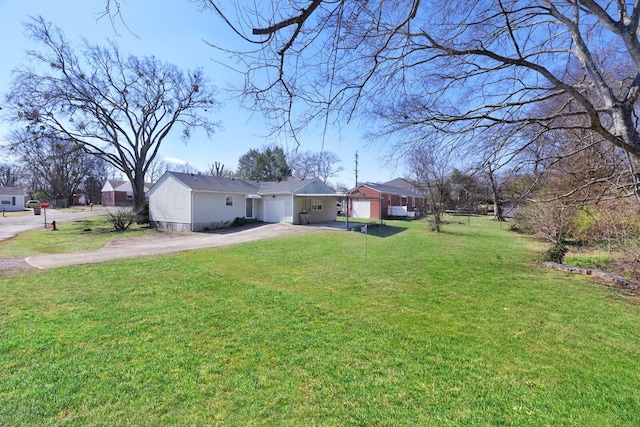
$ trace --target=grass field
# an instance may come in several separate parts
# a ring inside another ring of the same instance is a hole
[[[354,232],[320,232],[220,248],[13,276],[0,280],[0,425],[389,425],[552,425],[640,425],[640,334],[638,330],[640,307],[619,298],[617,291],[582,277],[544,270],[531,261],[537,256],[531,242],[500,228],[495,222],[474,218],[470,224],[448,224],[440,234],[428,232],[425,222],[398,222],[371,229],[368,236]]]
[[[45,253],[50,254],[91,251],[100,249],[108,242],[115,239],[140,237],[147,234],[156,232],[145,225],[133,224],[127,232],[115,232],[113,225],[102,215],[65,222],[59,225],[57,230],[53,235],[51,229],[45,230],[40,229],[23,232],[15,238],[0,243],[0,257],[24,257]]]

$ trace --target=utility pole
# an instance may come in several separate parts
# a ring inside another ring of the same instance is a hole
[[[355,187],[359,186],[358,185],[358,153],[356,150],[355,155]]]

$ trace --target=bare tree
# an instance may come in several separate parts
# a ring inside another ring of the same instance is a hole
[[[246,73],[245,96],[247,106],[279,118],[279,127],[297,135],[300,129],[317,119],[334,115],[345,119],[372,114],[386,131],[401,132],[411,128],[423,133],[427,129],[467,136],[467,142],[479,130],[499,124],[525,127],[538,122],[546,130],[563,124],[555,119],[572,116],[581,119],[573,125],[598,134],[602,139],[640,158],[640,132],[635,119],[640,87],[640,43],[639,38],[640,2],[598,2],[594,0],[463,0],[443,2],[424,0],[392,1],[366,0],[274,0],[269,8],[240,5],[225,10],[221,1],[201,0],[202,4],[213,9],[245,39],[260,44],[259,52],[239,52],[236,58]],[[553,112],[539,114],[536,104],[559,98],[563,107]]]
[[[555,134],[556,140],[547,141],[545,167],[536,178],[538,191],[530,196],[535,203],[531,203],[516,222],[517,226],[530,231],[554,244],[548,253],[550,259],[560,262],[566,251],[565,240],[568,237],[576,238],[585,243],[594,242],[607,242],[610,247],[614,241],[625,246],[625,241],[631,240],[637,223],[637,205],[633,210],[628,207],[637,202],[633,197],[636,186],[633,175],[625,163],[625,152],[618,148],[601,140],[593,139],[594,134],[580,129],[567,129],[546,133],[547,139]]]
[[[318,153],[318,158],[317,163],[318,171],[317,175],[325,184],[331,178],[336,176],[345,169],[340,166],[336,166],[340,161],[339,157],[335,153],[327,151],[322,152]]]
[[[307,151],[291,156],[289,162],[292,170],[292,174],[295,179],[304,179],[314,177],[320,178],[325,184],[331,178],[336,176],[344,169],[340,166],[336,166],[340,161],[339,157],[333,152],[326,151],[314,153],[314,152]]]
[[[547,257],[551,261],[562,263],[564,255],[567,251],[564,241],[570,229],[573,216],[577,207],[571,205],[565,200],[558,199],[551,202],[539,203],[530,206],[526,214],[529,222],[533,225],[537,236],[546,240],[553,244],[547,253]]]
[[[31,37],[43,47],[43,51],[31,51],[27,53],[36,68],[24,68],[15,71],[11,89],[6,98],[10,118],[17,122],[27,122],[31,130],[51,131],[80,146],[87,152],[100,156],[122,172],[132,183],[135,205],[138,209],[144,201],[144,178],[162,143],[175,128],[182,128],[182,137],[188,139],[194,127],[202,128],[209,134],[217,126],[207,118],[207,111],[217,107],[212,86],[200,70],[184,72],[175,66],[152,57],[139,58],[122,54],[113,42],[106,47],[94,46],[84,43],[78,55],[58,28],[38,17],[28,22],[26,27]]]
[[[562,198],[571,200],[573,204],[597,203],[602,200],[633,197],[636,193],[637,186],[633,167],[635,160],[622,150],[607,143],[592,133],[579,129],[558,130],[546,133],[547,145],[544,166],[539,172],[536,178],[538,187],[546,187],[545,196],[541,199],[546,201]]]
[[[169,164],[166,169],[175,172],[194,174],[197,174],[201,172],[194,166],[187,162],[183,163],[175,163]]]
[[[15,164],[10,164],[6,163],[4,164],[0,164],[0,187],[6,186],[9,187],[13,187],[18,186],[20,179],[21,172],[19,166]]]
[[[415,175],[417,185],[429,196],[429,221],[433,231],[440,232],[447,206],[450,200],[451,183],[450,179],[452,171],[451,160],[451,152],[438,151],[432,147],[426,146],[422,146],[415,149],[411,156],[408,159],[409,166]]]
[[[209,171],[210,175],[217,177],[221,177],[230,178],[234,176],[234,172],[228,169],[225,169],[225,165],[220,162],[216,161],[214,163],[209,165]]]
[[[315,159],[314,153],[308,151],[304,152],[300,152],[289,156],[288,164],[290,165],[292,171],[292,175],[294,179],[302,180],[314,176],[314,171],[317,164]]]
[[[169,167],[168,163],[163,159],[156,157],[153,161],[149,162],[145,179],[145,181],[153,183],[157,182],[168,169]]]
[[[9,149],[21,164],[24,170],[28,172],[35,186],[30,189],[41,192],[50,198],[61,200],[63,206],[72,203],[73,194],[79,191],[85,179],[91,175],[99,159],[85,152],[79,144],[68,139],[56,138],[46,133],[41,134],[22,130],[24,131],[13,131],[9,137]]]
[[[464,171],[454,168],[451,174],[450,179],[452,187],[452,200],[455,204],[455,208],[470,212],[476,212],[480,203],[485,203],[488,199],[488,194],[487,187],[478,174],[473,170]]]

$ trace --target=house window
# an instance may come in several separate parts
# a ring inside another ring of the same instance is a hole
[[[322,200],[312,200],[312,204],[311,209],[314,211],[322,210]]]
[[[133,198],[133,193],[127,192],[126,197],[127,200],[132,200]]]
[[[229,207],[232,207],[234,202],[233,197],[232,195],[229,195],[225,196],[225,205]]]

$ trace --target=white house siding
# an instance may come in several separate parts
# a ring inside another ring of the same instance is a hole
[[[293,201],[294,205],[292,222],[295,224],[300,224],[299,214],[304,208],[309,215],[309,223],[315,223],[330,222],[336,220],[337,210],[336,208],[338,199],[335,197],[335,193],[325,184],[321,180],[316,180],[295,191]],[[313,201],[321,201],[322,209],[313,210]],[[323,196],[325,193],[327,196]]]
[[[300,224],[299,214],[304,208],[309,215],[309,223],[316,223],[331,222],[336,220],[338,198],[334,197],[328,197],[310,196],[308,197],[294,197],[294,213],[293,224]],[[320,210],[313,210],[313,200],[321,201],[322,209]]]
[[[264,221],[264,204],[262,199],[255,199],[254,197],[253,202],[253,209],[254,219],[255,217],[257,221]]]
[[[310,210],[310,222],[314,223],[323,222],[329,222],[336,221],[337,211],[337,197],[322,197],[321,200],[323,204],[322,206],[322,210],[315,210],[317,211]]]
[[[311,200],[306,198],[296,197],[293,203],[293,212],[294,216],[293,221],[294,224],[301,224],[300,220],[299,215],[303,210],[303,209],[310,213],[311,209]]]
[[[285,213],[286,213],[284,222],[289,223],[294,223],[294,218],[295,216],[297,221],[298,219],[298,214],[293,212],[293,196],[288,195],[286,196],[282,196],[283,201],[284,199],[285,205]]]
[[[299,195],[310,194],[331,194],[327,192],[334,193],[325,184],[318,180],[319,181],[312,182],[306,185],[302,188],[296,191],[295,194]]]
[[[189,189],[169,175],[163,185],[153,189],[153,197],[150,197],[149,202],[150,221],[152,226],[163,230],[182,231],[191,231],[191,193]]]
[[[228,179],[215,177],[167,172],[151,190],[150,215],[153,226],[166,229],[185,231],[201,231],[229,226],[236,218],[247,217],[247,203],[253,203],[253,217],[260,221],[269,222],[300,223],[299,213],[306,207],[310,220],[316,223],[336,220],[336,194],[327,186],[319,180],[294,181],[259,183],[252,181]],[[313,200],[322,200],[322,209],[313,209]],[[233,196],[233,206],[226,206],[226,196]]]
[[[2,194],[0,197],[0,210],[8,212],[16,211],[20,211],[24,210],[25,198],[24,194]]]
[[[235,219],[244,217],[246,207],[244,194],[229,194],[202,192],[193,192],[193,204],[194,208],[193,215],[193,231],[205,231],[215,229],[224,228],[232,224]],[[226,196],[233,196],[233,206],[226,206]]]

